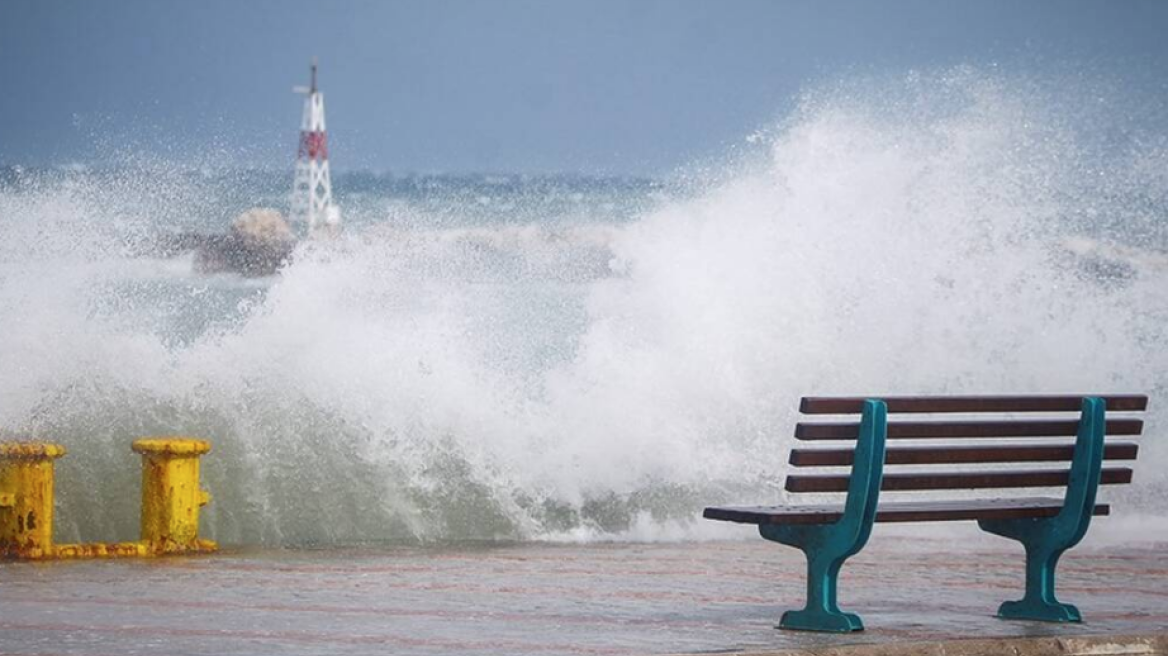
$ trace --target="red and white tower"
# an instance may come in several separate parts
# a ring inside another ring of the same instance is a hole
[[[335,233],[340,229],[340,211],[333,201],[328,158],[328,147],[323,94],[317,89],[317,63],[314,57],[311,67],[311,87],[294,87],[293,92],[306,94],[303,112],[291,203],[290,215],[293,220],[306,222],[310,237],[320,232]]]

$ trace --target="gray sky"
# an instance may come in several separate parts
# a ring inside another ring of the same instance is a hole
[[[291,166],[302,100],[289,89],[306,81],[308,60],[318,54],[328,113],[333,167],[394,171],[491,171],[661,174],[722,151],[788,112],[801,88],[842,77],[973,63],[1042,74],[1043,68],[1082,69],[1168,94],[1168,2],[1125,0],[1102,2],[939,0],[874,2],[688,1],[487,2],[113,1],[0,0],[0,164],[107,163],[128,152],[202,164],[221,151],[230,163],[268,167]]]

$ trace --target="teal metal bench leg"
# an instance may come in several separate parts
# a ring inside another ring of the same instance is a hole
[[[838,576],[846,557],[829,558],[821,556],[817,557],[809,555],[808,568],[807,602],[804,609],[787,611],[782,616],[779,626],[785,629],[836,632],[847,632],[863,630],[863,624],[859,616],[853,613],[844,613],[838,608],[837,596]]]
[[[999,618],[1063,622],[1081,622],[1081,614],[1075,606],[1059,602],[1055,597],[1055,569],[1062,554],[1080,541],[1087,531],[1093,513],[1102,466],[1105,428],[1105,402],[1099,397],[1084,398],[1082,413],[1064,506],[1057,516],[1050,518],[1006,520],[980,520],[979,526],[988,532],[1022,542],[1026,551],[1026,585],[1024,599],[1002,603],[997,614]]]
[[[999,607],[998,616],[1007,619],[1027,619],[1058,622],[1081,622],[1081,614],[1075,606],[1057,601],[1054,594],[1055,570],[1059,558],[1064,550],[1046,551],[1040,546],[1028,547],[1026,566],[1026,593],[1022,600],[1005,602]]]
[[[763,538],[798,548],[806,555],[808,565],[807,602],[803,609],[784,613],[778,628],[828,632],[847,632],[864,630],[859,615],[840,611],[837,601],[838,576],[845,560],[861,550],[870,535],[875,516],[883,468],[887,427],[887,410],[883,401],[867,400],[864,405],[862,419],[843,516],[833,524],[797,525],[759,525],[759,531]]]

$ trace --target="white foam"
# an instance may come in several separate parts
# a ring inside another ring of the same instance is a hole
[[[226,542],[325,544],[398,538],[705,539],[719,526],[694,520],[706,501],[777,502],[798,397],[805,394],[1132,391],[1154,394],[1135,484],[1116,505],[1160,517],[1166,495],[1163,396],[1167,366],[1164,269],[1138,263],[1119,281],[1095,276],[1064,255],[1085,205],[1123,217],[1125,200],[1098,194],[1085,161],[1094,157],[1056,103],[1027,87],[966,70],[867,90],[864,84],[810,94],[797,112],[757,141],[765,154],[745,157],[627,225],[585,221],[568,226],[436,227],[394,204],[395,228],[373,228],[331,248],[305,248],[265,295],[245,295],[196,336],[181,340],[158,328],[157,309],[125,290],[127,274],[125,245],[183,190],[173,177],[121,186],[141,207],[74,183],[0,193],[3,263],[0,267],[0,425],[65,442],[72,454],[61,463],[61,540],[132,538],[137,516],[131,438],[162,432],[202,435],[216,444],[204,467],[215,501],[207,510],[207,532]],[[1106,173],[1148,197],[1165,197],[1164,176],[1110,159]],[[208,281],[194,279],[159,298],[182,309],[206,292]],[[1148,244],[1126,243],[1123,254],[1156,250]]]

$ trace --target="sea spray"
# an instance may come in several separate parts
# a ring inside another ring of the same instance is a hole
[[[176,275],[172,264],[141,257],[142,235],[208,185],[174,174],[156,178],[119,176],[120,194],[104,194],[102,172],[8,186],[0,195],[0,217],[7,235],[1,264],[0,427],[64,443],[71,451],[59,466],[60,539],[121,540],[136,534],[138,470],[128,442],[143,434],[191,434],[213,440],[203,474],[214,495],[203,533],[228,544],[323,545],[392,540],[495,539],[638,539],[710,535],[696,517],[707,502],[779,502],[798,396],[815,393],[1148,392],[1153,400],[1134,486],[1108,493],[1134,512],[1162,515],[1168,484],[1163,474],[1167,350],[1165,142],[1104,111],[1083,110],[1097,92],[1059,90],[971,69],[854,81],[810,91],[794,113],[754,138],[754,149],[660,197],[637,200],[643,208],[630,218],[601,201],[550,217],[529,191],[507,198],[516,221],[483,220],[490,192],[453,185],[448,204],[397,198],[373,201],[343,241],[302,247],[279,277],[263,282]]]

